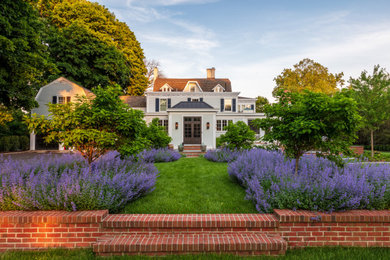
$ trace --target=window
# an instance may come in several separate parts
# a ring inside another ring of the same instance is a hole
[[[232,99],[225,99],[224,107],[224,111],[232,111]]]
[[[225,126],[227,126],[229,124],[233,123],[233,120],[217,120],[217,124],[216,125],[217,131],[224,131]]]
[[[195,86],[190,86],[190,92],[195,92]]]
[[[162,92],[171,92],[171,87],[169,85],[165,84],[161,89]]]
[[[58,104],[62,104],[69,103],[71,101],[71,97],[69,96],[65,97],[61,96],[58,96]]]
[[[192,102],[199,102],[199,99],[192,99]]]
[[[168,132],[168,120],[166,119],[162,120],[159,120],[159,126],[163,126],[166,132]]]
[[[255,132],[256,134],[260,134],[260,129],[252,125],[252,123],[253,119],[248,119],[248,124],[251,130]]]
[[[223,92],[223,88],[221,86],[217,86],[214,88],[214,92]]]
[[[252,111],[253,109],[252,105],[251,104],[248,104],[244,105],[239,105],[239,112],[248,111]]]
[[[160,111],[167,111],[167,102],[168,104],[167,100],[168,99],[160,99]]]

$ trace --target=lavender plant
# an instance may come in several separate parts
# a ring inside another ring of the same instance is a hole
[[[236,149],[233,149],[233,150],[226,147],[225,147],[221,149],[212,150],[208,150],[204,156],[207,160],[217,162],[231,162],[237,159],[237,158],[242,152]]]
[[[228,165],[228,171],[230,176],[238,180],[238,182],[246,188],[247,198],[253,201],[259,213],[272,212],[273,208],[282,209],[299,209],[328,212],[355,209],[385,209],[390,207],[390,165],[361,163],[348,164],[343,168],[339,168],[332,161],[312,156],[303,156],[297,175],[295,175],[295,161],[291,159],[286,159],[282,153],[274,151],[268,151],[260,149],[254,149],[245,152]]]
[[[155,149],[145,150],[138,154],[137,156],[140,160],[151,163],[158,162],[168,162],[175,161],[181,158],[181,156],[179,152],[166,148],[158,148],[160,149]]]
[[[32,161],[19,161],[8,159],[0,160],[0,210],[67,210],[71,211],[82,210],[108,209],[112,212],[116,212],[128,203],[153,190],[158,172],[154,165],[143,161],[135,162],[131,160],[121,160],[116,152],[110,152],[89,165],[81,156],[71,155],[64,155],[60,157],[54,157],[48,160],[43,158]]]

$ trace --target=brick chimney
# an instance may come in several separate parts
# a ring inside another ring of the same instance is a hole
[[[212,68],[208,68],[207,71],[207,79],[215,79],[215,69],[213,66]]]

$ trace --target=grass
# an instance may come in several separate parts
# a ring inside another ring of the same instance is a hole
[[[227,164],[211,162],[203,158],[181,158],[180,160],[168,163],[155,163],[160,173],[157,181],[155,190],[151,193],[140,199],[127,205],[121,213],[180,214],[199,213],[257,213],[257,212],[252,202],[245,200],[245,189],[240,186],[231,180],[227,172]]]
[[[261,256],[255,258],[247,257],[242,257],[224,254],[220,255],[214,254],[188,255],[177,255],[162,257],[132,256],[104,257],[96,257],[93,253],[91,249],[77,250],[71,250],[57,249],[35,252],[9,252],[0,254],[0,259],[10,259],[25,260],[29,259],[33,260],[37,259],[54,259],[58,260],[67,259],[81,259],[85,260],[102,259],[118,259],[122,260],[127,259],[131,260],[136,259],[165,259],[169,260],[173,259],[177,260],[186,259],[225,259],[229,260],[242,259],[265,259],[302,260],[323,260],[332,259],[355,260],[368,260],[373,259],[375,260],[390,259],[390,248],[354,248],[342,247],[328,248],[308,248],[300,250],[288,250],[285,256],[275,257]]]

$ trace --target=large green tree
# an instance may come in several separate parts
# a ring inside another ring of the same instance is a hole
[[[86,0],[65,0],[61,1],[55,0],[40,0],[35,4],[39,9],[43,16],[49,20],[50,24],[62,29],[64,29],[75,23],[82,25],[87,29],[89,33],[109,46],[113,46],[122,53],[126,59],[126,65],[130,71],[130,77],[129,82],[126,87],[119,82],[126,93],[132,95],[143,95],[148,85],[148,80],[146,76],[147,71],[143,61],[145,57],[142,49],[134,34],[125,23],[118,20],[113,13],[103,6],[97,3],[93,3]],[[81,51],[77,53],[77,48],[71,56],[84,55]],[[70,53],[74,48],[74,46],[68,46]]]
[[[83,86],[90,89],[100,85],[105,86],[117,84],[126,89],[130,83],[131,71],[126,58],[123,53],[113,46],[105,43],[94,36],[86,25],[75,22],[68,26],[61,28],[52,28],[52,32],[48,38],[48,43],[51,56],[55,61],[57,68],[61,71],[61,75],[79,83]]]
[[[269,102],[267,98],[266,97],[258,96],[256,100],[256,113],[263,113],[264,111],[264,106],[268,104],[269,104]]]
[[[0,105],[10,110],[21,108],[25,110],[29,110],[36,105],[34,98],[39,87],[46,83],[47,73],[51,73],[54,68],[48,61],[47,45],[43,44],[45,26],[38,14],[29,4],[22,0],[2,0],[0,3]]]
[[[94,161],[109,150],[117,150],[123,155],[133,155],[141,151],[146,148],[150,147],[151,143],[145,136],[145,132],[147,132],[147,126],[143,118],[143,111],[132,109],[119,98],[121,91],[120,87],[97,87],[95,90],[95,98],[80,97],[77,102],[64,104],[49,104],[49,110],[50,114],[49,117],[34,115],[25,119],[30,131],[40,134],[46,135],[45,139],[47,142],[58,141],[67,147],[73,147],[83,155],[90,163]]]
[[[344,83],[343,77],[343,73],[333,74],[329,72],[327,68],[320,64],[310,59],[305,58],[297,64],[295,64],[293,69],[284,69],[282,73],[274,79],[276,83],[276,86],[273,91],[273,96],[276,97],[280,90],[284,90],[292,92],[301,92],[305,90],[322,93],[329,94],[334,94]]]
[[[337,93],[332,97],[322,93],[311,92],[307,90],[301,93],[286,92],[280,91],[278,97],[280,102],[265,106],[266,119],[257,119],[252,123],[263,129],[269,129],[263,137],[264,140],[272,142],[277,141],[283,148],[287,156],[295,159],[295,172],[297,175],[299,164],[299,160],[304,153],[313,150],[318,151],[317,155],[326,157],[336,162],[341,163],[340,153],[350,153],[349,147],[356,137],[356,133],[361,117],[358,115],[356,102],[351,98],[347,97],[341,93]]]
[[[390,75],[382,68],[378,65],[376,65],[373,70],[373,74],[369,75],[367,71],[362,72],[359,78],[354,79],[350,78],[350,87],[352,91],[352,95],[358,104],[359,111],[363,119],[364,125],[370,132],[371,156],[374,157],[374,131],[378,130],[380,126],[390,119]]]

